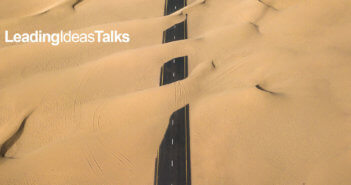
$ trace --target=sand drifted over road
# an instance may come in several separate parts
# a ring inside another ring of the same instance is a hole
[[[351,19],[351,0],[193,0],[188,2],[186,7],[164,17],[164,0],[1,0],[0,8],[0,185],[116,185],[154,184],[155,157],[173,112],[190,103],[191,182],[195,185],[350,185],[351,180]],[[53,33],[71,30],[78,33],[86,33],[102,30],[108,32],[112,30],[130,34],[130,43],[62,43],[56,47],[48,43],[5,43],[3,35],[6,30],[10,33],[30,33],[40,30]],[[159,87],[161,65],[180,56],[188,56],[188,78]],[[163,31],[186,19],[187,14],[188,39],[162,44]]]

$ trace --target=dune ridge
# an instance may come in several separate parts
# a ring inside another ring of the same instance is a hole
[[[0,35],[5,30],[16,32],[28,32],[38,29],[50,32],[61,30],[74,30],[80,32],[98,29],[106,30],[117,29],[131,34],[131,42],[127,44],[80,44],[66,43],[56,47],[47,43],[7,44],[0,38],[0,140],[3,156],[0,160],[0,185],[47,184],[73,185],[78,184],[119,184],[128,185],[153,184],[154,170],[154,158],[172,112],[187,104],[191,104],[190,113],[192,184],[254,185],[322,185],[349,185],[351,168],[350,160],[351,124],[351,66],[350,62],[351,40],[348,31],[351,26],[351,3],[347,0],[199,0],[188,1],[188,6],[168,16],[163,16],[164,0],[107,0],[103,1],[91,0],[77,1],[5,0],[0,3]],[[160,66],[174,57],[189,56],[189,78],[159,88]],[[188,16],[188,34],[189,39],[165,44],[161,44],[163,31],[173,25],[184,20]],[[20,137],[10,146],[5,144],[14,134],[21,132]],[[22,120],[34,109],[29,119]]]

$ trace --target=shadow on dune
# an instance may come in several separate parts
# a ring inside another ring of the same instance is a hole
[[[260,90],[266,92],[270,93],[271,94],[277,94],[277,93],[267,90],[262,87],[261,87],[258,83],[255,87]]]
[[[84,1],[85,0],[77,0],[72,6],[73,9],[75,9],[78,4]]]
[[[20,137],[22,135],[27,119],[30,117],[31,113],[25,117],[17,131],[8,139],[3,143],[0,150],[0,154],[2,158],[4,158],[7,152],[15,143]]]

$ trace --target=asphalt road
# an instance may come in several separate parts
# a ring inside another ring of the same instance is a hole
[[[167,0],[165,1],[164,16],[169,15],[178,10],[186,6],[187,5],[187,1],[185,0]]]
[[[154,185],[191,185],[190,141],[189,128],[189,105],[186,106],[174,112],[170,117],[169,124],[159,148],[155,162],[155,170]],[[182,56],[173,59],[167,62],[161,67],[160,82],[160,86],[169,84],[187,78],[188,74],[188,56]],[[166,43],[174,41],[187,39],[187,18],[186,20],[167,29],[163,35],[163,43]],[[166,0],[165,7],[165,15],[168,15],[186,6],[186,0]]]
[[[164,30],[163,37],[163,43],[166,43],[174,41],[187,39],[187,17],[186,20],[180,23],[176,24],[173,26],[169,28],[165,31]]]
[[[173,113],[170,119],[169,124],[163,139],[159,148],[156,160],[155,181],[155,185],[190,185],[191,183],[190,147],[189,132],[189,107],[188,105]]]
[[[164,64],[161,68],[160,82],[160,86],[172,83],[176,81],[181,80],[187,77],[188,75],[188,58],[187,56],[183,56],[181,57],[175,58],[171,60]]]

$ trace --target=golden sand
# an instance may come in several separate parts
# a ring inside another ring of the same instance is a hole
[[[98,185],[130,185],[153,184],[155,156],[172,112],[185,105],[190,104],[191,169],[192,185],[351,185],[351,62],[351,0],[193,0],[188,2],[189,6],[169,16],[163,16],[164,0],[85,0],[72,9],[73,0],[1,0],[0,5],[0,35],[6,30],[13,32],[31,32],[39,29],[49,32],[68,30],[83,32],[117,29],[131,34],[131,43],[90,44],[64,43],[55,47],[48,43],[7,44],[0,36],[0,145],[16,132],[24,118],[31,112],[21,136],[0,161],[0,185]],[[159,88],[160,67],[171,58],[189,55],[189,78]],[[188,26],[189,40],[161,44],[163,31],[174,24],[184,20],[188,14]],[[257,85],[276,94],[272,94],[256,89]],[[212,60],[216,67],[212,67]]]

